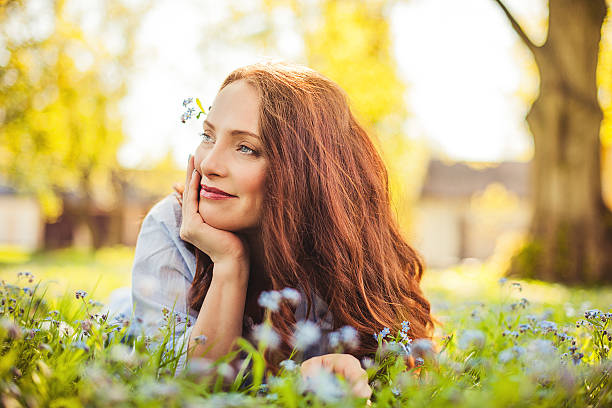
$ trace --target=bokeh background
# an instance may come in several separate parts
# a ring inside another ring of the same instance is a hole
[[[609,1],[525,0],[408,0],[384,1],[302,0],[159,1],[129,0],[0,0],[0,278],[24,269],[57,280],[59,289],[97,287],[102,295],[128,283],[133,249],[143,217],[154,203],[172,191],[171,185],[182,180],[188,155],[198,145],[201,119],[180,123],[183,98],[198,97],[208,107],[226,74],[239,66],[269,58],[284,59],[308,65],[339,83],[347,92],[358,118],[370,130],[389,168],[394,207],[406,237],[421,252],[429,271],[424,284],[470,297],[510,271],[518,277],[590,286],[612,282],[612,167],[609,156],[612,140],[612,27]],[[567,294],[562,286],[547,286],[535,296],[561,299]]]

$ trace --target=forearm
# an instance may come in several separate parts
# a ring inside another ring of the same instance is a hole
[[[216,263],[213,268],[213,277],[199,314],[191,333],[188,346],[190,358],[203,356],[205,351],[210,348],[204,357],[214,360],[228,353],[237,337],[242,336],[242,325],[248,282],[248,263],[237,261]],[[192,339],[203,334],[207,339],[204,344],[198,344]]]

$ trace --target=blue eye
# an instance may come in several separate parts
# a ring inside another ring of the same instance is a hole
[[[250,154],[254,154],[258,153],[254,150],[244,145],[241,145],[240,148],[244,148],[248,150],[248,151],[245,152],[243,149],[242,152],[248,153]]]
[[[244,154],[257,156],[258,154],[256,150],[252,149],[249,147],[244,145],[240,145],[238,148],[239,153],[244,153]],[[200,137],[202,138],[202,142],[205,143],[213,143],[216,141],[215,140],[212,136],[205,132],[200,132]]]
[[[202,132],[201,131],[200,136],[203,140],[207,140],[205,139],[208,138],[212,137],[204,132]]]

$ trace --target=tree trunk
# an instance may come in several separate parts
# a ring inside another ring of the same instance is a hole
[[[605,0],[549,0],[549,31],[546,43],[540,47],[528,44],[534,55],[540,74],[540,93],[526,118],[534,138],[534,155],[532,163],[532,193],[533,215],[527,244],[513,259],[512,272],[521,276],[567,283],[585,283],[590,284],[612,282],[612,217],[602,199],[600,128],[603,115],[597,100],[596,72],[602,24],[607,11]],[[523,33],[523,40],[528,41]]]
[[[124,183],[121,175],[118,170],[112,170],[111,174],[114,193],[115,197],[115,204],[109,215],[109,222],[106,242],[105,245],[114,245],[123,244],[123,233],[125,220],[124,217],[124,212],[126,204]]]
[[[93,199],[91,181],[91,173],[89,168],[82,171],[81,184],[81,188],[79,196],[79,218],[78,222],[86,226],[90,233],[91,237],[91,249],[98,249],[102,247],[104,243],[104,234],[99,224],[96,219],[96,206]]]

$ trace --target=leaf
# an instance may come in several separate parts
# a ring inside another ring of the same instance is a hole
[[[206,114],[206,113],[199,99],[197,97],[196,99],[196,103],[202,112],[202,113]],[[199,114],[198,115],[199,117]]]
[[[265,368],[265,361],[261,353],[253,347],[253,345],[247,340],[243,338],[238,338],[236,341],[238,346],[248,353],[252,357],[253,361],[253,382],[251,388],[251,393],[257,393],[263,380]]]

